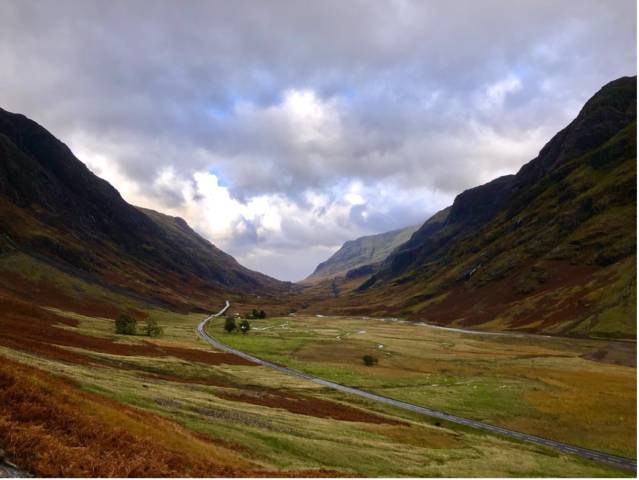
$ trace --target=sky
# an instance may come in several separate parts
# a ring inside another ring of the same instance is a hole
[[[323,0],[319,2],[272,0],[177,1],[1,0],[0,13],[0,107],[30,116],[67,144],[93,172],[111,182],[128,202],[184,218],[195,230],[247,266],[280,279],[296,281],[307,276],[347,240],[424,222],[463,190],[515,171],[576,115],[585,101],[606,83],[621,76],[636,74],[636,3],[632,0],[466,0]]]

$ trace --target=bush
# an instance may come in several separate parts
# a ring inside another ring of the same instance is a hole
[[[373,366],[378,363],[378,359],[375,357],[371,355],[364,355],[362,358],[363,363],[367,366]]]
[[[115,330],[116,334],[131,335],[135,335],[137,321],[126,314],[120,314],[115,321]]]
[[[144,331],[148,336],[153,337],[157,337],[162,335],[163,331],[162,327],[158,325],[157,320],[151,317],[148,317],[145,322]]]
[[[225,320],[224,329],[226,332],[231,333],[237,329],[237,324],[236,326],[235,318],[232,316],[227,316]]]
[[[252,309],[251,313],[247,315],[247,318],[252,319],[262,319],[266,318],[266,314],[264,310],[262,310]]]
[[[239,327],[240,331],[244,334],[248,333],[248,332],[251,328],[250,323],[248,322],[249,321],[245,319],[241,321]]]

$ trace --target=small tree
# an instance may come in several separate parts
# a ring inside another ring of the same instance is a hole
[[[116,318],[115,323],[115,330],[116,334],[130,335],[134,335],[136,332],[136,320],[130,317],[129,315],[122,313]]]
[[[367,366],[373,366],[378,363],[378,359],[375,357],[371,355],[364,355],[362,358],[363,363]]]
[[[244,334],[248,333],[248,332],[251,328],[250,324],[248,320],[245,319],[241,321],[239,327],[240,331]]]
[[[158,323],[156,319],[152,317],[148,317],[145,321],[144,331],[148,336],[153,337],[157,337],[162,335],[163,331],[162,327],[158,325]]]
[[[227,316],[225,320],[224,329],[227,333],[231,333],[237,329],[237,324],[236,326],[235,318],[232,316]]]

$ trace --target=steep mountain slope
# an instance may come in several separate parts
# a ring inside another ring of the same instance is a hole
[[[341,248],[325,261],[319,264],[311,275],[303,281],[307,283],[336,277],[345,274],[350,270],[384,260],[395,248],[407,241],[419,226],[415,225],[404,228],[379,234],[361,237],[344,243]]]
[[[0,110],[0,251],[6,256],[20,254],[43,261],[57,268],[99,284],[137,295],[171,303],[187,303],[231,293],[243,294],[257,292],[263,293],[288,291],[289,285],[245,268],[190,229],[183,220],[136,208],[128,204],[110,184],[94,175],[73,154],[69,148],[36,123],[21,115]]]
[[[609,83],[587,102],[575,120],[559,133],[527,164],[515,175],[505,176],[457,195],[445,222],[422,226],[410,240],[396,249],[354,293],[341,299],[345,303],[362,305],[360,311],[376,310],[444,324],[477,325],[494,328],[608,336],[635,336],[636,241],[636,78],[624,77]]]

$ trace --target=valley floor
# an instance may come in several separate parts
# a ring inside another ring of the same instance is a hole
[[[71,476],[353,476],[628,476],[627,472],[540,447],[524,444],[406,412],[338,392],[258,366],[231,355],[214,351],[195,337],[195,329],[203,314],[180,314],[156,309],[144,311],[158,320],[166,332],[159,338],[114,335],[113,320],[97,313],[77,313],[65,308],[41,310],[22,301],[1,297],[0,333],[18,331],[18,337],[0,336],[0,381],[4,387],[0,394],[0,445],[15,464],[36,475]],[[522,339],[480,337],[373,319],[296,317],[255,320],[250,334],[223,334],[219,318],[209,327],[226,342],[269,358],[349,384],[358,385],[397,398],[531,431],[542,432],[594,448],[629,455],[634,446],[634,368],[586,359],[589,354],[606,359],[599,351],[608,343],[554,339],[545,346]],[[379,364],[371,368],[361,365],[361,356],[367,352],[379,357]],[[594,404],[607,407],[592,410]]]
[[[424,323],[405,322],[395,319],[377,319],[362,317],[291,316],[257,321],[250,335],[227,334],[223,331],[220,319],[213,319],[210,328],[217,338],[240,350],[329,380],[370,391],[389,397],[551,439],[627,457],[634,457],[636,448],[636,368],[636,346],[634,342],[616,342],[533,335],[476,332],[430,326]],[[361,360],[364,355],[374,356],[380,362],[372,367],[365,366]]]

